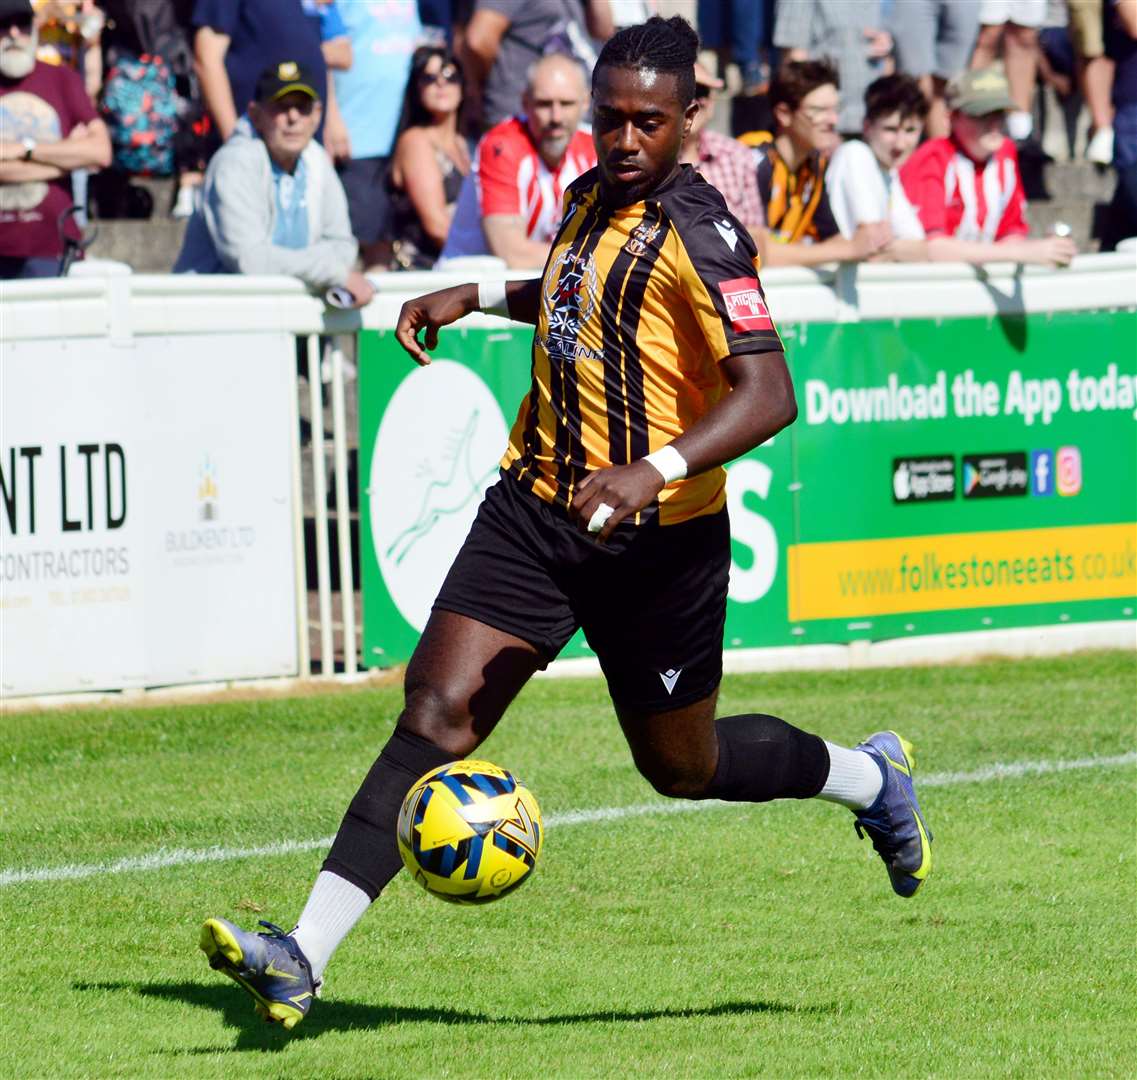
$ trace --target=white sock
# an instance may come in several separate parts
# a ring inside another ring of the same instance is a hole
[[[880,767],[875,758],[863,751],[844,748],[825,741],[830,756],[830,769],[828,778],[817,797],[839,803],[853,810],[866,809],[875,802],[883,787],[883,777]]]
[[[347,880],[327,871],[320,871],[296,927],[291,933],[311,965],[313,977],[319,982],[333,953],[343,939],[362,917],[371,903],[371,898],[362,890]]]
[[[1015,111],[1008,113],[1006,121],[1007,134],[1014,140],[1019,141],[1030,138],[1033,130],[1033,118],[1031,113],[1023,111]]]

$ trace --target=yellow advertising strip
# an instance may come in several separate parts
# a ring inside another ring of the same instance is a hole
[[[789,614],[791,621],[856,617],[994,606],[1129,598],[1137,595],[1137,523],[1123,523],[791,545],[788,550]]]

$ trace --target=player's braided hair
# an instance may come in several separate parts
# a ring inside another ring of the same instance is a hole
[[[680,104],[684,109],[693,101],[695,90],[694,67],[699,47],[698,34],[686,20],[679,16],[665,19],[659,16],[653,16],[644,23],[624,28],[612,36],[604,45],[597,61],[593,74],[594,86],[597,72],[604,66],[626,67],[651,70],[675,75],[677,92]]]

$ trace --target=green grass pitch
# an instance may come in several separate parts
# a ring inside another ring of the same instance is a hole
[[[398,713],[398,687],[348,691],[300,699],[4,715],[0,780],[0,1077],[37,1077],[1025,1077],[1133,1076],[1137,1071],[1137,879],[1137,663],[1132,653],[1093,653],[1058,659],[864,672],[727,677],[720,711],[767,711],[846,744],[893,726],[917,745],[917,785],[936,841],[934,875],[913,901],[895,897],[868,842],[858,842],[848,810],[815,801],[669,811],[635,771],[598,680],[537,681],[525,691],[481,754],[520,773],[536,793],[550,827],[534,880],[496,905],[462,909],[434,900],[401,874],[341,949],[329,970],[326,994],[292,1035],[258,1021],[245,994],[208,968],[195,943],[206,915],[292,924],[323,856],[311,843],[329,835]],[[302,850],[125,869],[119,861],[165,853],[275,846],[289,840]],[[556,823],[571,810],[648,805],[661,810],[583,824]],[[86,866],[88,875],[42,880],[13,873]],[[994,776],[995,764],[1038,766]]]

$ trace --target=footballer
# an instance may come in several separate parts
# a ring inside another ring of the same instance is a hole
[[[699,38],[683,18],[655,18],[617,32],[603,47],[592,76],[593,128],[598,165],[567,188],[561,224],[542,276],[529,281],[453,287],[408,301],[400,312],[396,336],[416,362],[427,364],[440,328],[480,309],[533,325],[532,382],[509,436],[498,481],[490,488],[443,585],[405,675],[405,703],[397,724],[349,806],[295,928],[252,934],[219,917],[205,922],[200,942],[212,965],[242,985],[263,1015],[290,1028],[307,1014],[334,950],[401,867],[395,825],[405,794],[426,772],[474,754],[530,677],[549,663],[579,627],[598,657],[616,714],[638,769],[659,793],[672,797],[750,802],[818,798],[849,807],[883,860],[895,893],[911,898],[931,871],[931,838],[914,791],[911,746],[892,731],[878,731],[850,750],[762,712],[716,716],[731,551],[723,464],[766,441],[796,419],[795,397],[783,350],[760,284],[755,243],[716,190],[678,156],[696,113],[694,71]]]

